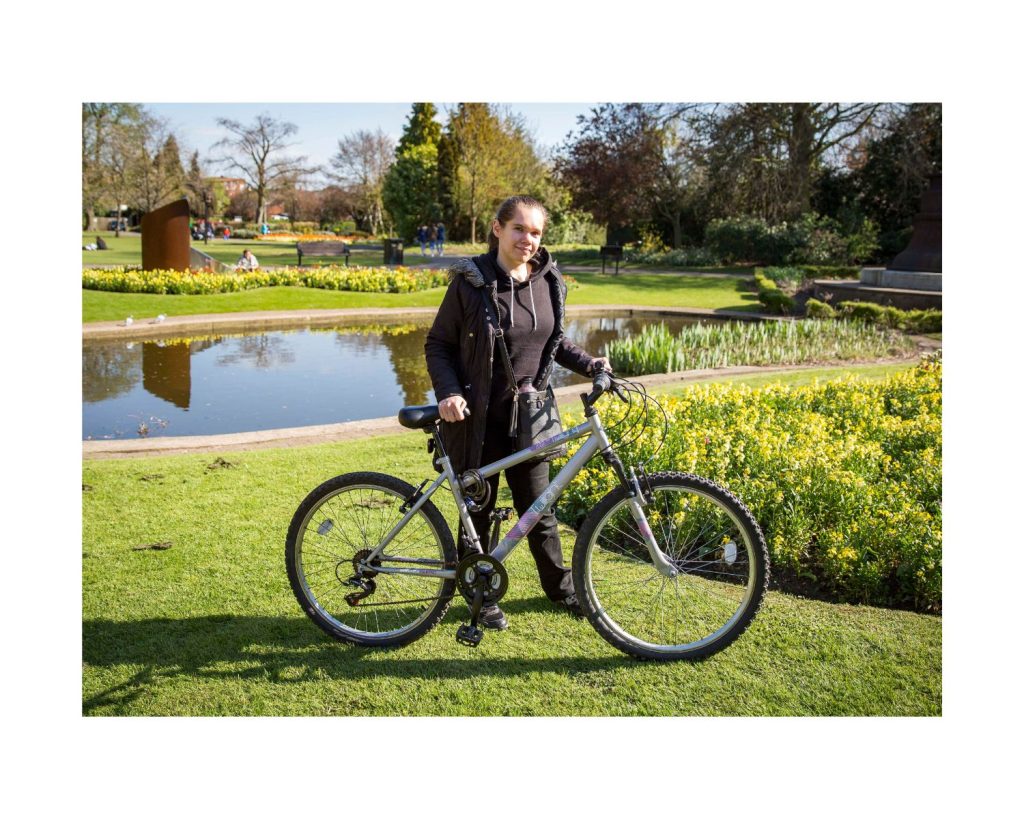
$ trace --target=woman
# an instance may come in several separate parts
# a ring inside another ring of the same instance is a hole
[[[515,195],[500,205],[488,238],[489,252],[471,259],[460,259],[449,271],[450,283],[425,344],[427,365],[442,418],[442,438],[456,473],[490,463],[516,451],[516,439],[509,434],[513,395],[500,350],[496,349],[493,323],[488,320],[489,313],[495,317],[504,335],[519,391],[545,390],[554,362],[582,375],[591,375],[595,364],[610,369],[607,358],[594,358],[563,336],[565,285],[553,259],[540,242],[549,216],[541,203],[530,197]],[[564,564],[555,516],[549,510],[529,533],[528,540],[546,596],[576,616],[582,616],[569,569]],[[504,472],[517,511],[521,516],[549,484],[549,467],[546,461],[522,463]],[[489,503],[471,519],[484,547],[489,543],[490,513],[496,500],[498,477],[492,476]],[[482,609],[479,623],[489,628],[507,629],[507,620],[497,605]],[[464,550],[460,526],[459,549]]]

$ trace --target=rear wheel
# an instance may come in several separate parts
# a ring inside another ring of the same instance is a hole
[[[388,574],[379,569],[396,568],[435,571],[454,568],[458,557],[449,527],[435,505],[428,500],[369,566],[362,563],[405,514],[400,508],[415,490],[409,483],[388,475],[363,471],[335,477],[314,489],[300,505],[292,519],[286,542],[286,567],[293,591],[306,614],[323,630],[337,640],[364,646],[398,646],[420,638],[443,618],[455,591],[455,579],[413,574]]]
[[[591,624],[613,646],[636,657],[655,660],[700,659],[726,647],[744,632],[760,607],[768,581],[768,557],[762,532],[748,510],[736,497],[717,484],[694,475],[666,472],[649,475],[651,497],[643,509],[659,547],[679,573],[674,579],[664,575],[653,565],[645,542],[631,512],[628,495],[622,486],[607,494],[588,515],[580,530],[573,556],[573,575],[578,597]]]

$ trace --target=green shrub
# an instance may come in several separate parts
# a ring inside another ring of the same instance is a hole
[[[759,298],[766,311],[775,315],[791,315],[796,307],[793,298],[778,290],[762,292],[759,296]]]
[[[812,298],[807,300],[806,305],[806,316],[810,319],[834,319],[837,315],[836,310],[828,304]]]
[[[243,228],[232,231],[232,237],[238,239],[244,239],[249,240],[257,238],[260,234],[256,231],[248,229]]]
[[[667,435],[657,410],[651,410],[651,424],[633,445],[618,447],[619,455],[634,463],[656,455],[647,470],[675,470],[700,474],[722,483],[744,500],[764,530],[776,578],[798,577],[843,600],[932,611],[941,607],[942,535],[942,448],[941,363],[927,360],[921,366],[872,384],[849,379],[803,387],[771,386],[755,389],[744,386],[716,385],[694,387],[679,398],[661,399],[668,416]],[[558,503],[558,517],[574,527],[618,481],[610,469],[596,459],[573,481]],[[619,402],[607,401],[601,408],[611,440],[617,445],[630,424],[615,425],[626,410]],[[576,423],[578,411],[569,411],[565,423]],[[554,470],[565,464],[563,458],[552,465]],[[570,444],[570,457],[579,444]]]
[[[894,328],[913,333],[933,333],[942,331],[942,312],[936,309],[914,310],[903,310],[890,306],[882,306],[874,303],[847,301],[839,305],[839,316],[846,318],[857,319],[889,328]]]
[[[784,282],[799,286],[806,280],[805,268],[798,266],[770,266],[756,269],[763,277],[776,283]]]
[[[843,265],[788,265],[786,266],[769,266],[756,269],[764,276],[778,282],[788,282],[799,287],[803,286],[813,279],[835,279],[856,278],[859,273],[859,268],[855,266]]]
[[[757,217],[744,216],[711,221],[706,231],[705,243],[713,253],[728,263],[743,261],[771,265],[846,265],[858,263],[872,257],[877,252],[878,240],[877,228],[867,219],[854,234],[844,234],[837,220],[812,213],[804,213],[797,221],[772,225]]]
[[[870,323],[883,323],[884,308],[878,304],[867,302],[848,302],[841,303],[840,309],[844,317],[854,319],[858,319]]]
[[[624,261],[655,266],[698,267],[709,267],[721,265],[721,259],[709,249],[701,247],[685,247],[659,252],[646,251],[638,248],[626,248],[623,253]]]

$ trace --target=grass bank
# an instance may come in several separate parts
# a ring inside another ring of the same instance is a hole
[[[456,645],[453,632],[466,607],[457,602],[439,627],[410,647],[380,652],[334,644],[298,611],[282,566],[285,531],[294,508],[310,489],[333,474],[361,469],[390,472],[415,483],[430,474],[421,433],[408,433],[348,443],[243,453],[84,462],[83,475],[83,713],[87,714],[546,715],[935,715],[941,713],[941,618],[863,606],[837,605],[770,592],[765,607],[749,631],[728,650],[700,664],[640,664],[615,651],[587,625],[552,609],[543,597],[527,549],[518,549],[510,558],[511,589],[503,604],[512,624],[508,632],[488,635],[476,651]],[[573,544],[572,530],[562,530],[567,555]],[[170,542],[170,549],[138,549],[134,547]],[[890,368],[880,367],[865,376],[881,376]],[[773,379],[810,378],[809,372]],[[504,487],[499,504],[511,503]],[[455,510],[441,507],[451,521]]]
[[[136,319],[152,317],[162,313],[168,316],[270,310],[361,308],[367,309],[420,306],[438,306],[444,294],[443,288],[409,294],[377,294],[290,287],[272,287],[237,293],[205,295],[166,295],[115,293],[89,290],[82,290],[83,322],[122,320],[130,314]],[[745,289],[745,280],[717,277],[632,274],[628,276],[612,277],[591,273],[575,274],[580,286],[569,293],[569,305],[602,304],[620,304],[703,308],[717,310],[757,311],[759,307],[755,294]]]

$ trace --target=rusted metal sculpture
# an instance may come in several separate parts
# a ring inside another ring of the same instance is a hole
[[[181,199],[143,215],[141,223],[142,233],[142,264],[143,270],[167,269],[172,270],[188,270],[190,265],[189,207],[186,199]]]

